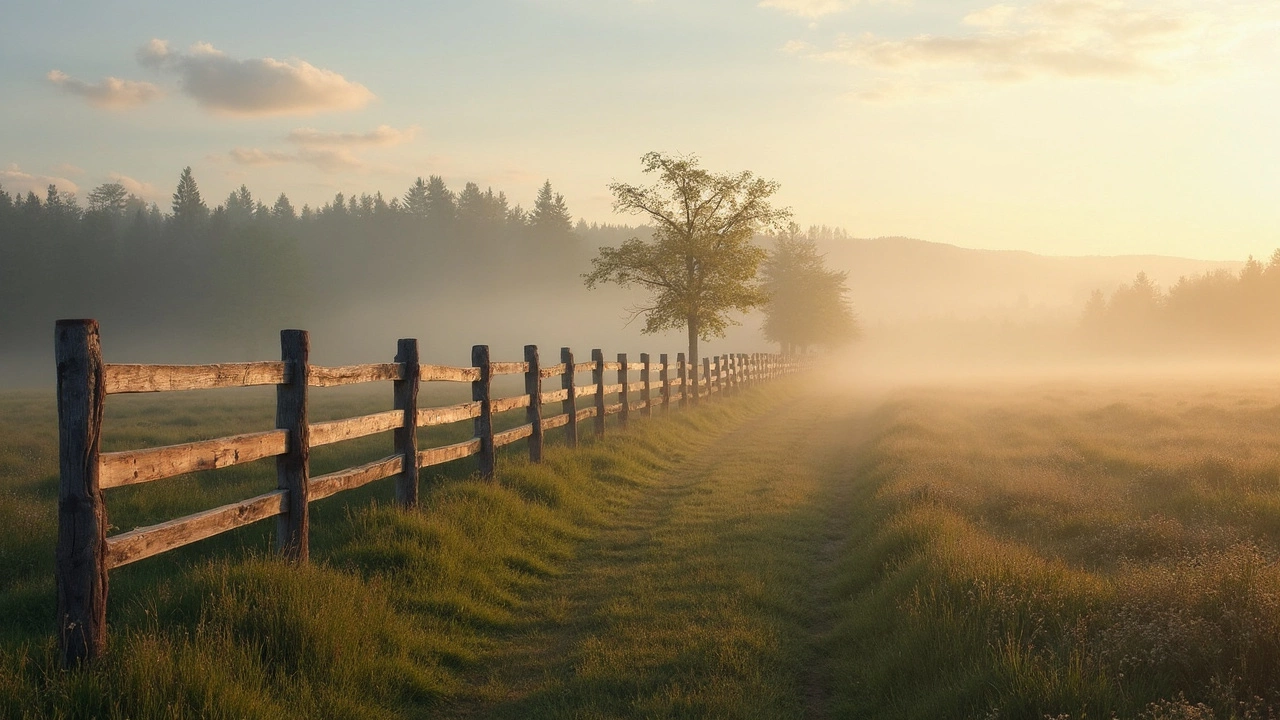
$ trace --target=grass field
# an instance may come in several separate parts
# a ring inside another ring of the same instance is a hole
[[[423,510],[407,514],[389,506],[390,482],[322,501],[313,510],[313,566],[293,569],[271,558],[269,522],[124,568],[112,576],[109,655],[93,672],[62,673],[52,661],[52,557],[56,462],[52,410],[40,395],[11,395],[0,406],[0,717],[107,717],[1002,718],[1266,718],[1280,702],[1280,384],[1183,381],[1091,381],[939,386],[873,392],[863,387],[807,389],[806,381],[786,381],[588,443],[576,453],[552,446],[539,467],[507,456],[493,484],[469,478],[467,462],[425,481]],[[138,447],[268,427],[273,413],[269,394],[189,395],[176,404],[138,397],[108,408],[106,450]],[[260,464],[108,493],[112,523],[124,529],[264,491],[275,483],[270,465]],[[375,437],[315,454],[314,473],[385,456],[391,439]],[[381,408],[387,398],[338,392],[316,399],[318,420]]]

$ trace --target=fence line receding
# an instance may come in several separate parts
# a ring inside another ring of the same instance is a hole
[[[633,410],[649,417],[655,406],[663,411],[795,370],[795,363],[775,354],[755,353],[704,358],[701,370],[681,353],[671,365],[664,353],[656,364],[646,352],[634,363],[623,353],[612,363],[596,348],[590,362],[576,362],[572,350],[562,347],[559,365],[542,365],[537,346],[526,346],[523,362],[491,361],[488,346],[474,346],[470,368],[420,363],[417,340],[400,339],[394,362],[336,367],[310,365],[308,333],[299,329],[281,331],[281,361],[188,365],[104,364],[96,320],[64,320],[57,323],[55,337],[58,390],[60,472],[56,574],[60,653],[65,666],[93,660],[104,650],[108,573],[113,569],[268,518],[277,517],[277,547],[282,556],[304,563],[309,555],[308,505],[312,502],[380,480],[396,478],[396,502],[407,509],[417,507],[420,470],[475,455],[481,477],[493,477],[497,448],[525,440],[531,462],[540,462],[546,430],[563,428],[566,445],[577,446],[579,422],[593,417],[596,436],[605,433],[605,415],[619,414],[619,427],[625,427]],[[277,388],[276,429],[139,450],[105,453],[99,452],[106,395],[269,385]],[[104,490],[256,461],[276,457],[278,488],[263,495],[108,537]],[[308,388],[391,381],[394,409],[358,417],[313,423],[308,420]],[[392,455],[362,465],[314,477],[308,472],[311,448],[393,431]],[[472,401],[443,407],[418,407],[419,389],[424,382],[471,383]],[[417,429],[471,420],[475,429],[470,440],[419,449]],[[493,398],[494,376],[524,375],[525,393]],[[495,432],[493,415],[525,408],[525,424]],[[543,416],[544,404],[561,403],[560,414]],[[591,371],[591,385],[577,385],[576,375]],[[543,390],[543,382],[559,378],[559,389]],[[579,408],[578,399],[594,395],[593,404]],[[612,371],[617,382],[605,384]],[[630,378],[638,370],[639,384]]]

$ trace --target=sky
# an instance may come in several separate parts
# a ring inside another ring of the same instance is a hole
[[[441,175],[455,191],[471,180],[528,207],[545,179],[564,195],[573,214],[590,222],[639,222],[611,212],[610,181],[644,182],[638,159],[649,150],[695,155],[714,172],[750,171],[781,183],[778,199],[801,225],[840,225],[859,238],[899,235],[975,248],[1016,249],[1055,255],[1165,254],[1208,259],[1267,257],[1280,245],[1280,6],[1275,0],[1040,0],[994,3],[990,0],[497,0],[358,3],[223,0],[217,3],[0,1],[0,186],[12,193],[54,184],[83,198],[99,183],[118,182],[166,210],[182,168],[190,164],[207,202],[217,204],[242,183],[268,205],[283,191],[297,207],[328,202],[338,192],[401,195],[418,176]]]

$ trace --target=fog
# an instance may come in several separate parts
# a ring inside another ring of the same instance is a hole
[[[645,293],[609,285],[588,291],[582,280],[599,248],[648,235],[648,228],[572,223],[567,203],[547,182],[527,212],[500,192],[468,184],[457,194],[435,176],[387,203],[380,195],[342,196],[319,208],[296,210],[282,194],[270,208],[243,187],[211,210],[201,202],[167,214],[121,193],[90,192],[88,208],[52,187],[45,198],[0,196],[0,387],[46,387],[53,382],[52,329],[59,317],[98,318],[106,362],[204,363],[278,358],[278,330],[297,327],[311,331],[312,362],[329,365],[388,361],[398,338],[417,337],[425,363],[467,365],[472,344],[489,344],[494,360],[521,360],[524,344],[538,344],[545,363],[558,363],[560,347],[571,347],[581,362],[599,347],[609,356],[684,352],[684,332],[645,336],[629,310],[645,304]],[[862,337],[835,357],[853,373],[889,379],[1026,377],[1105,373],[1254,372],[1280,354],[1280,328],[1267,308],[1280,306],[1280,259],[1228,263],[1156,256],[1067,257],[975,250],[905,238],[858,239],[841,230],[814,227],[802,234],[824,255],[827,268],[845,273],[846,298],[858,316]],[[700,355],[777,350],[763,339],[761,312],[739,316],[725,337],[701,344]]]

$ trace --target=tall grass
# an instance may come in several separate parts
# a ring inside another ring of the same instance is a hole
[[[857,470],[868,485],[831,594],[840,620],[826,647],[836,666],[839,713],[868,718],[1268,718],[1280,704],[1280,566],[1280,523],[1280,392],[1275,388],[1093,388],[1048,386],[1009,392],[941,390],[901,394],[877,410]]]

